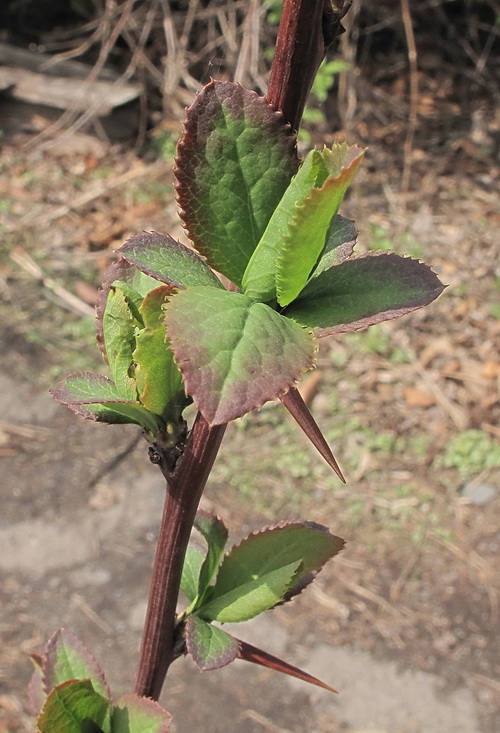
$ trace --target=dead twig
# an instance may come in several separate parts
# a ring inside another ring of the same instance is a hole
[[[404,163],[401,187],[403,212],[406,207],[406,201],[409,190],[412,166],[413,144],[417,123],[417,115],[419,91],[417,56],[417,50],[414,33],[409,0],[401,0],[401,11],[407,46],[410,77],[410,98],[409,115],[406,136],[404,146]]]
[[[266,717],[262,715],[256,711],[252,709],[248,709],[242,713],[241,717],[246,718],[255,722],[262,726],[264,729],[270,733],[292,733],[289,730],[276,725]]]

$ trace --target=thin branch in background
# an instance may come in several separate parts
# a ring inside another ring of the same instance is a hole
[[[267,90],[267,82],[259,71],[260,48],[260,30],[261,16],[263,9],[260,0],[250,0],[248,9],[248,13],[243,24],[243,32],[240,52],[238,58],[234,75],[234,81],[243,85],[258,87],[261,93],[266,94]]]
[[[106,9],[103,20],[103,25],[111,29],[108,37],[105,33],[101,34],[102,43],[98,58],[85,82],[90,86],[98,77],[129,18],[136,0],[126,0],[121,14],[113,27],[110,21],[110,16],[113,17],[114,4],[111,0],[107,0]],[[27,148],[33,148],[62,130],[65,126],[70,125],[69,129],[65,131],[64,136],[74,133],[93,117],[95,111],[92,106],[78,119],[78,111],[72,107],[65,111],[62,116],[41,133],[33,138],[28,144]],[[123,84],[133,75],[135,68],[130,71],[130,66],[116,82],[116,86]],[[46,143],[40,148],[46,147],[51,143]]]
[[[95,488],[97,484],[101,482],[105,476],[114,470],[135,450],[142,438],[142,434],[139,430],[134,437],[126,446],[123,450],[119,452],[110,460],[103,465],[87,485],[87,490]]]
[[[401,0],[401,11],[407,46],[410,77],[410,102],[408,123],[404,147],[404,163],[401,186],[402,200],[401,204],[404,212],[406,208],[407,197],[409,190],[412,166],[413,144],[417,123],[418,101],[419,96],[417,54],[417,50],[411,15],[409,0]]]
[[[361,7],[361,0],[354,0],[344,21],[346,32],[341,38],[340,45],[342,57],[350,66],[348,70],[341,72],[339,76],[337,99],[337,107],[341,121],[342,126],[344,130],[348,129],[354,117],[357,104],[357,97],[355,80],[356,66],[356,58],[359,34],[359,24],[355,22]]]
[[[57,283],[51,278],[46,275],[43,271],[28,254],[18,247],[11,252],[10,257],[14,262],[27,272],[34,278],[39,281],[44,288],[55,296],[55,302],[64,308],[80,316],[95,317],[95,309]]]

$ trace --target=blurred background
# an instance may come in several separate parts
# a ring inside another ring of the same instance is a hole
[[[201,505],[222,515],[234,538],[288,517],[316,520],[348,540],[347,548],[303,595],[234,633],[302,666],[341,691],[338,697],[241,662],[202,676],[188,658],[173,665],[162,700],[174,716],[176,733],[261,732],[496,733],[500,718],[499,578],[500,522],[500,275],[498,252],[500,153],[500,6],[496,0],[355,0],[345,20],[346,32],[320,68],[299,135],[300,149],[344,139],[370,148],[341,212],[357,221],[359,252],[388,249],[426,260],[449,287],[436,303],[405,318],[323,341],[316,370],[303,381],[303,393],[349,480],[344,487],[319,460],[281,406],[269,405],[231,425]],[[105,370],[94,342],[94,307],[97,290],[116,248],[137,231],[154,230],[185,238],[176,214],[172,166],[185,108],[208,78],[235,80],[264,94],[281,10],[280,0],[4,0],[0,8],[0,289],[2,302],[0,371],[0,732],[33,731],[28,702],[29,652],[40,652],[49,636],[61,625],[78,633],[104,666],[117,696],[132,686],[162,499],[162,483],[134,429],[88,424],[52,402],[46,391],[67,373],[79,370]]]

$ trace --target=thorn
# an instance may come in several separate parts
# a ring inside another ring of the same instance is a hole
[[[344,484],[346,481],[330,448],[307,406],[296,388],[292,387],[289,391],[280,397],[280,400],[318,451]]]

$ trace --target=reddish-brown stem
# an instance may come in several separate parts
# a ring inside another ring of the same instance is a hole
[[[138,695],[158,699],[168,668],[175,657],[174,640],[177,601],[184,558],[192,527],[201,496],[221,443],[226,425],[210,427],[199,413],[174,472],[169,471],[169,455],[162,455],[160,446],[157,455],[159,466],[167,481],[167,492],[152,577],[135,690]],[[343,0],[333,9],[331,0],[285,0],[267,98],[274,108],[282,110],[287,121],[296,129],[299,125],[305,103],[317,69],[324,55],[326,47],[337,34]]]
[[[167,491],[153,571],[135,689],[138,694],[158,700],[166,673],[174,657],[174,632],[177,601],[184,557],[199,502],[222,440],[226,426],[210,427],[199,413],[190,434],[183,454],[174,473],[170,475],[164,468],[160,457],[160,466],[167,479]]]
[[[335,3],[330,0],[285,0],[278,34],[275,54],[271,70],[267,98],[274,108],[282,111],[285,118],[295,130],[299,127],[306,101],[319,66],[324,57],[326,49],[339,33],[344,0],[339,0]]]

